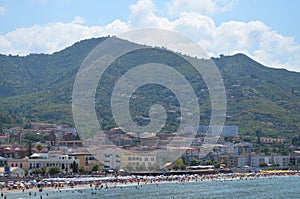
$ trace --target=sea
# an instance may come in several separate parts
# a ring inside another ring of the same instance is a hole
[[[266,178],[235,180],[204,181],[160,183],[118,186],[115,188],[97,190],[89,188],[81,189],[64,189],[59,191],[49,190],[41,192],[31,193],[30,197],[28,192],[12,193],[5,193],[3,197],[10,199],[26,198],[31,199],[35,198],[40,199],[100,199],[98,198],[121,199],[127,198],[134,199],[175,199],[180,198],[185,199],[201,199],[199,198],[208,199],[225,199],[229,198],[232,199],[236,198],[263,199],[287,199],[300,198],[300,176],[289,176],[287,177],[278,177]]]

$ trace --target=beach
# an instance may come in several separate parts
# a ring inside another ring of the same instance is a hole
[[[115,176],[98,178],[100,177],[91,177],[72,179],[61,178],[45,179],[43,180],[49,183],[49,180],[53,180],[51,184],[47,183],[41,187],[42,183],[27,189],[13,189],[3,188],[1,192],[2,198],[50,198],[70,198],[74,199],[83,197],[90,198],[108,197],[121,198],[143,198],[142,195],[146,193],[146,197],[160,193],[157,197],[159,198],[171,190],[176,193],[176,191],[180,191],[179,195],[166,194],[167,198],[172,195],[175,198],[181,198],[185,195],[195,194],[205,187],[207,187],[200,192],[211,192],[212,196],[217,196],[220,191],[217,187],[222,187],[222,192],[227,192],[233,188],[232,187],[227,191],[227,186],[233,185],[238,189],[245,189],[244,192],[248,191],[248,187],[253,191],[261,189],[257,184],[262,183],[262,187],[266,186],[275,182],[277,186],[284,186],[292,182],[290,179],[295,180],[294,184],[289,187],[300,185],[300,176],[298,172],[271,172],[259,173],[250,173],[242,174],[238,173],[209,175],[189,175],[167,176]],[[275,191],[283,190],[279,188]],[[273,190],[276,187],[272,186]]]

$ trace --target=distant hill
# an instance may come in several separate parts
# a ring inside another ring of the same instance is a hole
[[[242,54],[230,56],[222,56],[218,58],[213,58],[223,77],[227,94],[228,103],[226,124],[238,125],[241,134],[255,136],[256,131],[260,131],[262,136],[279,137],[284,137],[290,140],[300,133],[300,73],[266,67]],[[71,100],[73,84],[77,72],[83,60],[91,50],[107,38],[95,38],[81,41],[61,51],[50,55],[44,54],[32,54],[25,57],[0,55],[0,108],[4,115],[8,114],[16,118],[24,117],[29,120],[65,123],[72,126]],[[178,58],[175,53],[167,52],[160,49],[147,49],[147,51],[138,51],[121,58],[110,66],[110,73],[106,73],[99,83],[102,87],[97,91],[97,112],[100,117],[100,124],[107,129],[115,125],[111,118],[110,104],[107,95],[110,94],[116,80],[132,67],[145,61],[155,60],[169,65],[175,68],[185,75],[197,93],[201,107],[201,124],[208,124],[210,117],[210,107],[208,91],[201,77],[197,76],[193,70],[187,67],[187,62]],[[148,110],[152,103],[158,101],[165,105],[168,112],[168,122],[164,131],[174,131],[178,126],[177,119],[180,115],[176,98],[168,89],[155,85],[148,85],[138,90],[134,95],[143,97],[132,99],[131,107],[133,111],[132,116],[138,123],[143,124],[148,123],[142,119],[147,117]],[[22,120],[17,119],[13,122],[4,120],[0,118],[3,125],[22,124]]]

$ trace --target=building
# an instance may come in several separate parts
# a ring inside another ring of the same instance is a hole
[[[83,147],[83,145],[81,141],[82,140],[66,140],[68,141],[64,140],[60,140],[62,141],[58,141],[58,146],[64,146],[72,148]]]
[[[199,125],[200,126],[192,127],[188,127],[184,130],[188,131],[202,133],[207,133],[214,136],[218,136],[229,137],[229,136],[236,137],[238,136],[238,126],[233,125],[231,126],[223,126],[223,129],[222,126],[212,125],[211,126]]]
[[[243,168],[250,167],[251,163],[251,156],[249,155],[242,155],[238,156],[238,165],[236,165],[240,168]]]
[[[242,142],[244,143],[239,143],[234,145],[233,147],[233,151],[234,155],[237,155],[248,154],[252,152],[252,148],[253,146],[252,144],[247,142]]]
[[[288,156],[284,156],[280,155],[278,156],[272,156],[272,164],[275,166],[277,166],[281,168],[287,168],[289,167],[290,157]]]
[[[5,144],[9,143],[9,136],[7,135],[1,135],[0,138],[0,142],[1,144]]]
[[[104,165],[103,164],[103,163],[96,159],[92,154],[83,152],[78,152],[80,153],[73,153],[67,154],[72,157],[73,157],[77,160],[79,160],[79,165],[77,166],[88,169],[92,169],[92,168],[94,165],[98,165],[100,170],[102,170]]]
[[[143,171],[147,170],[151,170],[157,167],[156,159],[156,155],[151,153],[125,153],[123,154],[122,155],[122,168],[124,169],[131,170],[135,170],[139,171],[139,170]]]
[[[229,154],[231,155],[221,155],[220,158],[220,163],[225,163],[228,169],[229,168],[234,168],[238,166],[238,156],[233,155]]]
[[[57,125],[55,124],[46,123],[36,122],[31,122],[30,124],[30,128],[32,129],[39,130],[43,130],[51,128],[56,128]]]
[[[264,143],[285,143],[286,141],[286,139],[280,138],[274,138],[264,137],[260,137],[260,141]]]
[[[265,164],[269,166],[272,165],[272,157],[270,156],[265,156],[255,155],[257,156],[252,156],[251,159],[251,164],[250,166],[254,168],[258,168]]]
[[[103,159],[104,169],[108,170],[110,169],[114,169],[118,170],[122,168],[122,155],[124,152],[124,151],[120,149],[117,149],[113,150],[106,150],[102,155],[101,162]]]
[[[294,153],[290,155],[290,165],[295,168],[296,167],[297,169],[300,165],[300,151],[294,151]]]
[[[19,146],[5,145],[1,145],[0,148],[0,155],[5,158],[23,158],[25,157],[27,152],[27,148],[23,146]]]
[[[74,157],[67,155],[59,155],[59,154],[52,156],[48,157],[48,155],[35,153],[29,157],[26,157],[22,159],[14,159],[8,158],[7,163],[8,167],[16,167],[21,168],[21,169],[30,171],[32,169],[44,167],[49,167],[56,166],[60,168],[61,172],[68,173],[72,172],[72,166],[73,162],[79,164],[79,160],[74,158]]]
[[[0,167],[6,166],[7,164],[7,158],[1,157],[0,155]]]

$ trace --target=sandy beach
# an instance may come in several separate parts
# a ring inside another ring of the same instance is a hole
[[[174,175],[166,176],[162,175],[158,176],[120,176],[98,177],[88,177],[66,178],[46,178],[38,182],[31,183],[33,182],[16,181],[14,185],[7,185],[1,188],[1,197],[5,198],[11,193],[25,193],[29,196],[39,196],[41,198],[50,194],[68,191],[77,192],[81,192],[81,190],[89,189],[94,190],[106,190],[125,187],[132,186],[137,188],[144,185],[149,184],[155,184],[158,186],[162,183],[181,183],[203,181],[220,181],[247,180],[262,178],[270,178],[294,176],[300,176],[300,172],[296,171],[263,171],[259,173],[237,173],[206,175]]]

